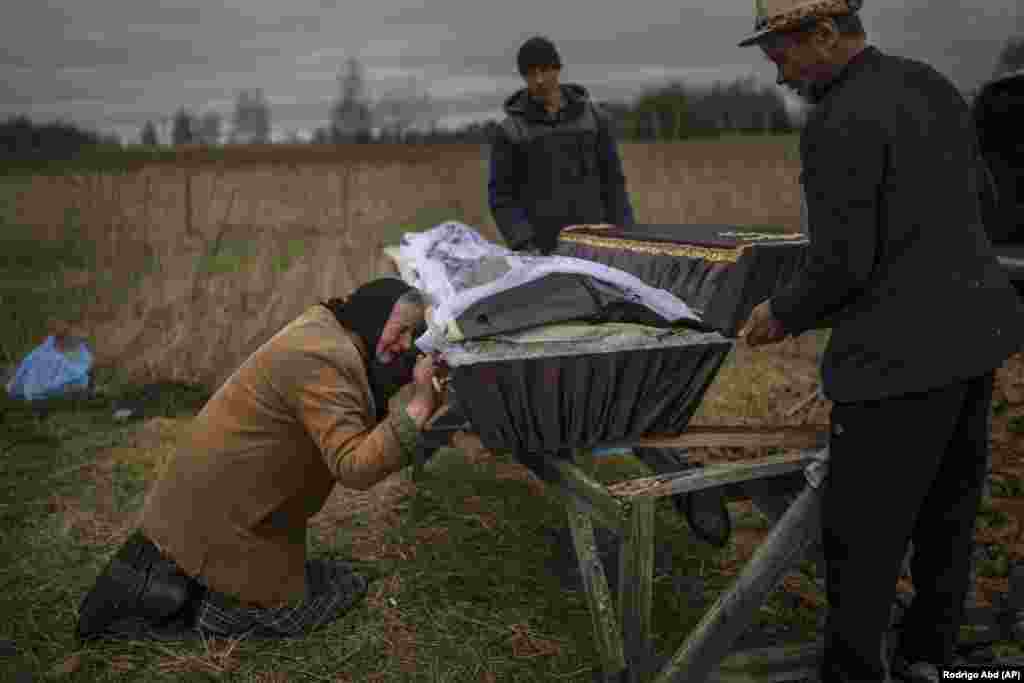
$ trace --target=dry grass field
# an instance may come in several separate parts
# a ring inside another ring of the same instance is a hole
[[[486,149],[471,145],[403,146],[355,145],[340,149],[255,147],[232,152],[237,158],[203,161],[200,149],[182,153],[177,163],[155,163],[120,173],[37,176],[26,182],[11,182],[13,222],[37,239],[60,241],[72,238],[82,247],[83,262],[60,273],[66,288],[92,292],[70,322],[93,340],[97,354],[137,378],[158,376],[215,385],[268,336],[311,303],[347,292],[379,271],[380,245],[396,243],[404,231],[428,228],[445,220],[462,220],[492,239],[499,239],[486,203]],[[639,223],[723,223],[798,228],[797,170],[792,138],[739,138],[734,141],[623,145],[622,156]]]

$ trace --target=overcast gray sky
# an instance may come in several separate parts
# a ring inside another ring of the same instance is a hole
[[[549,35],[559,47],[565,65],[563,80],[581,83],[599,100],[630,98],[645,87],[676,79],[699,84],[751,75],[770,81],[774,76],[756,49],[739,49],[735,43],[752,28],[753,0],[433,0],[416,4],[409,0],[287,0],[156,0],[35,0],[22,4],[0,29],[0,116],[24,114],[42,122],[60,117],[135,141],[144,121],[167,116],[182,105],[197,113],[214,109],[229,118],[237,89],[261,87],[271,103],[274,131],[307,131],[324,124],[331,99],[337,95],[337,74],[347,56],[364,62],[370,84],[378,96],[405,86],[413,76],[434,100],[443,123],[454,124],[497,114],[503,97],[522,85],[515,70],[515,52],[522,40],[537,32]],[[862,13],[872,41],[885,51],[925,59],[967,90],[990,74],[1000,47],[1010,34],[1024,34],[1022,0],[977,0],[954,3],[943,0],[867,0]]]

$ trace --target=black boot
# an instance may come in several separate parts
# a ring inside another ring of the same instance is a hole
[[[79,609],[78,636],[82,641],[98,638],[152,639],[171,640],[192,637],[197,609],[205,590],[198,582],[183,573],[174,562],[161,556],[157,547],[137,531],[118,551],[100,575],[92,589],[84,598]]]
[[[671,496],[672,503],[680,514],[684,515],[691,528],[698,537],[719,548],[725,547],[731,535],[731,521],[721,488],[715,488]],[[693,469],[697,469],[702,466],[690,461],[685,449],[649,448],[634,448],[635,456],[658,474],[664,474]]]

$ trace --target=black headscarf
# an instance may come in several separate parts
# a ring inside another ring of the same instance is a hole
[[[374,399],[378,420],[383,419],[388,409],[387,402],[396,391],[412,379],[412,370],[416,361],[417,351],[415,347],[393,359],[392,363],[382,364],[377,360],[376,348],[384,327],[398,299],[412,288],[401,280],[394,278],[381,278],[367,283],[359,287],[346,299],[333,298],[322,304],[330,310],[341,325],[356,334],[365,343],[368,353],[367,373]]]

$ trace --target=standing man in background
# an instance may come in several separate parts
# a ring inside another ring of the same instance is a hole
[[[492,143],[488,189],[490,210],[502,236],[512,250],[548,254],[556,248],[559,231],[568,225],[609,223],[624,226],[632,225],[634,220],[618,150],[607,115],[592,102],[586,89],[580,85],[560,83],[562,61],[553,43],[544,37],[533,37],[522,44],[517,57],[518,69],[527,86],[508,98],[504,106],[507,116],[500,126]]]
[[[905,549],[913,540],[912,577],[916,594],[899,630],[891,672],[907,680],[939,681],[939,667],[952,664],[963,613],[975,522],[986,474],[994,370],[1024,347],[1024,309],[997,260],[983,226],[980,201],[983,175],[972,121],[966,102],[951,82],[926,63],[888,55],[869,45],[858,13],[862,0],[759,0],[754,34],[739,45],[758,45],[778,70],[778,80],[816,105],[801,135],[800,147],[810,243],[807,263],[787,287],[755,308],[741,335],[754,347],[818,328],[833,328],[821,367],[824,393],[832,402],[829,471],[824,488],[822,518],[829,609],[821,674],[823,683],[890,680],[885,638]]]
[[[489,186],[489,205],[501,235],[512,250],[547,255],[556,249],[560,230],[569,225],[606,223],[631,227],[635,221],[618,150],[607,115],[593,102],[584,86],[560,83],[562,61],[552,41],[539,36],[528,39],[518,50],[517,67],[527,86],[505,100],[506,115],[492,143]],[[671,497],[674,503],[702,538],[722,548],[732,532],[724,498],[715,490]],[[634,448],[635,456],[659,474],[691,467],[684,449]]]

